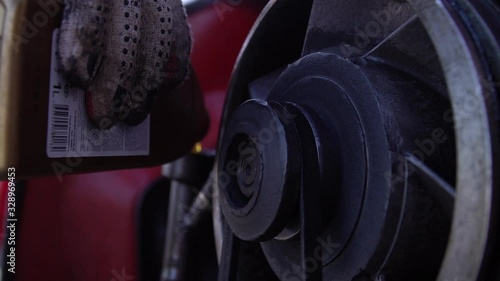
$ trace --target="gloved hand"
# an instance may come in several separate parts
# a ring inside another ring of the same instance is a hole
[[[109,128],[119,121],[132,125],[138,125],[147,117],[154,99],[158,92],[170,91],[179,85],[189,74],[189,59],[191,48],[191,38],[185,11],[180,0],[65,0],[65,8],[58,41],[58,58],[62,71],[69,82],[86,91],[86,105],[89,118],[101,129]]]

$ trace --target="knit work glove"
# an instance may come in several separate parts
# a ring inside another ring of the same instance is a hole
[[[98,128],[107,129],[120,121],[132,126],[142,123],[148,115],[155,97],[160,92],[170,91],[179,85],[188,75],[191,46],[190,30],[186,20],[186,13],[180,0],[66,0],[62,23],[58,39],[58,58],[61,69],[69,83],[86,91],[86,104],[88,116]]]

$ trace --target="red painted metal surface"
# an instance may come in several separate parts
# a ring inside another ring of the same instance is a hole
[[[152,180],[160,175],[160,168],[78,175],[65,177],[63,183],[54,178],[47,178],[28,181],[18,236],[19,241],[16,280],[70,280],[74,281],[95,280],[121,280],[115,275],[122,276],[122,270],[129,276],[137,276],[137,244],[135,219],[138,201],[145,188]]]
[[[7,203],[8,187],[8,183],[6,182],[0,182],[0,219],[5,222],[7,210]],[[0,245],[3,245],[5,236],[5,230],[2,228],[0,232]]]
[[[154,168],[69,176],[61,182],[56,178],[33,179],[28,182],[17,234],[18,245],[17,252],[16,277],[18,281],[46,280],[55,281],[126,281],[138,280],[136,221],[137,205],[148,184],[160,175],[160,168]],[[190,16],[194,39],[192,62],[202,87],[212,123],[210,130],[203,142],[204,149],[215,149],[225,94],[236,58],[247,34],[266,1],[243,0],[236,6],[235,1],[225,2],[219,1]],[[0,201],[6,202],[6,183],[0,183]],[[1,205],[0,217],[4,217],[6,205]]]
[[[215,149],[217,141],[221,116],[227,89],[236,59],[250,29],[267,1],[257,0],[242,0],[238,1],[216,1],[201,12],[191,15],[189,19],[195,40],[192,58],[192,63],[199,78],[204,95],[206,105],[210,115],[211,123],[209,131],[202,143],[205,149]]]

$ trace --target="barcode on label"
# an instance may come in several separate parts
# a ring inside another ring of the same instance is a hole
[[[69,140],[69,105],[59,104],[54,104],[52,114],[52,125],[51,123],[52,131],[50,145],[50,152],[68,152]]]

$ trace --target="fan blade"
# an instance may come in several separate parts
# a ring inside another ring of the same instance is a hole
[[[364,54],[380,43],[381,41],[414,15],[412,8],[406,3],[402,3],[396,0],[386,1],[374,1],[354,0],[350,1],[338,0],[315,0],[313,6],[308,26],[305,44],[304,43],[303,55],[305,55],[329,48],[334,48],[334,52],[344,57],[358,57]]]
[[[410,169],[414,170],[416,175],[427,188],[431,195],[438,201],[448,218],[452,218],[456,193],[455,189],[442,178],[422,162],[416,157],[412,155],[407,155],[406,159],[408,162]]]

